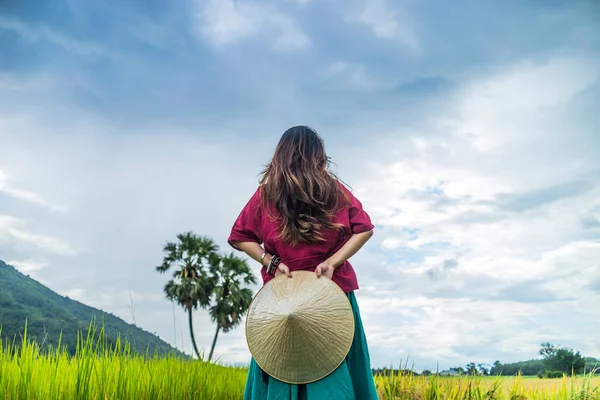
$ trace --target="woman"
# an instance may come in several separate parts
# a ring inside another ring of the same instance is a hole
[[[355,322],[355,333],[352,345],[346,360],[330,375],[313,383],[302,385],[287,384],[267,376],[252,358],[247,379],[244,400],[302,399],[311,400],[366,400],[377,399],[367,344],[354,291],[359,288],[354,268],[347,260],[357,252],[372,236],[374,227],[359,201],[328,171],[329,159],[326,155],[323,142],[316,132],[304,126],[297,126],[286,131],[280,140],[272,160],[264,171],[260,186],[243,209],[234,224],[228,242],[234,249],[242,251],[262,265],[261,273],[264,284],[276,276],[296,270],[310,270],[321,276],[332,279],[347,295],[354,312]],[[314,338],[320,341],[327,338]]]

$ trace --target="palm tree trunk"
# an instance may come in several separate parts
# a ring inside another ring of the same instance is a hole
[[[190,306],[188,309],[188,315],[190,334],[193,347],[193,348],[199,360],[201,358],[197,347],[193,331],[192,316],[192,309]]]
[[[208,360],[209,362],[211,361],[214,350],[219,332],[220,330],[220,326],[218,323],[216,331],[212,344]]]

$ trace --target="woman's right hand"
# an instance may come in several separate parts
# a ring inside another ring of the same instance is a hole
[[[279,263],[277,270],[275,272],[275,277],[276,277],[283,274],[287,275],[288,277],[292,277],[291,273],[288,266],[287,266],[283,262]]]

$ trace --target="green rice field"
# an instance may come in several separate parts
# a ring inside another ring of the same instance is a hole
[[[118,343],[109,349],[102,345],[102,340],[89,336],[80,339],[76,355],[71,356],[64,349],[52,350],[41,353],[37,344],[27,342],[26,335],[19,347],[0,343],[0,399],[38,399],[42,400],[71,399],[242,399],[247,370],[168,356],[132,354],[126,344]],[[592,376],[566,377],[559,379],[540,379],[536,377],[442,377],[432,376],[426,377],[400,373],[375,377],[381,399],[458,400],[476,399],[545,400],[571,400],[600,399],[600,378]]]

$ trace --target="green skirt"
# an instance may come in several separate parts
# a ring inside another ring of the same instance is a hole
[[[353,342],[345,361],[333,372],[325,378],[309,384],[297,385],[285,383],[275,379],[264,373],[255,361],[251,359],[244,396],[244,400],[326,400],[330,399],[341,400],[377,400],[378,398],[370,364],[370,358],[365,333],[363,328],[359,310],[354,293],[350,291],[347,295],[353,309],[355,324],[355,332]]]

